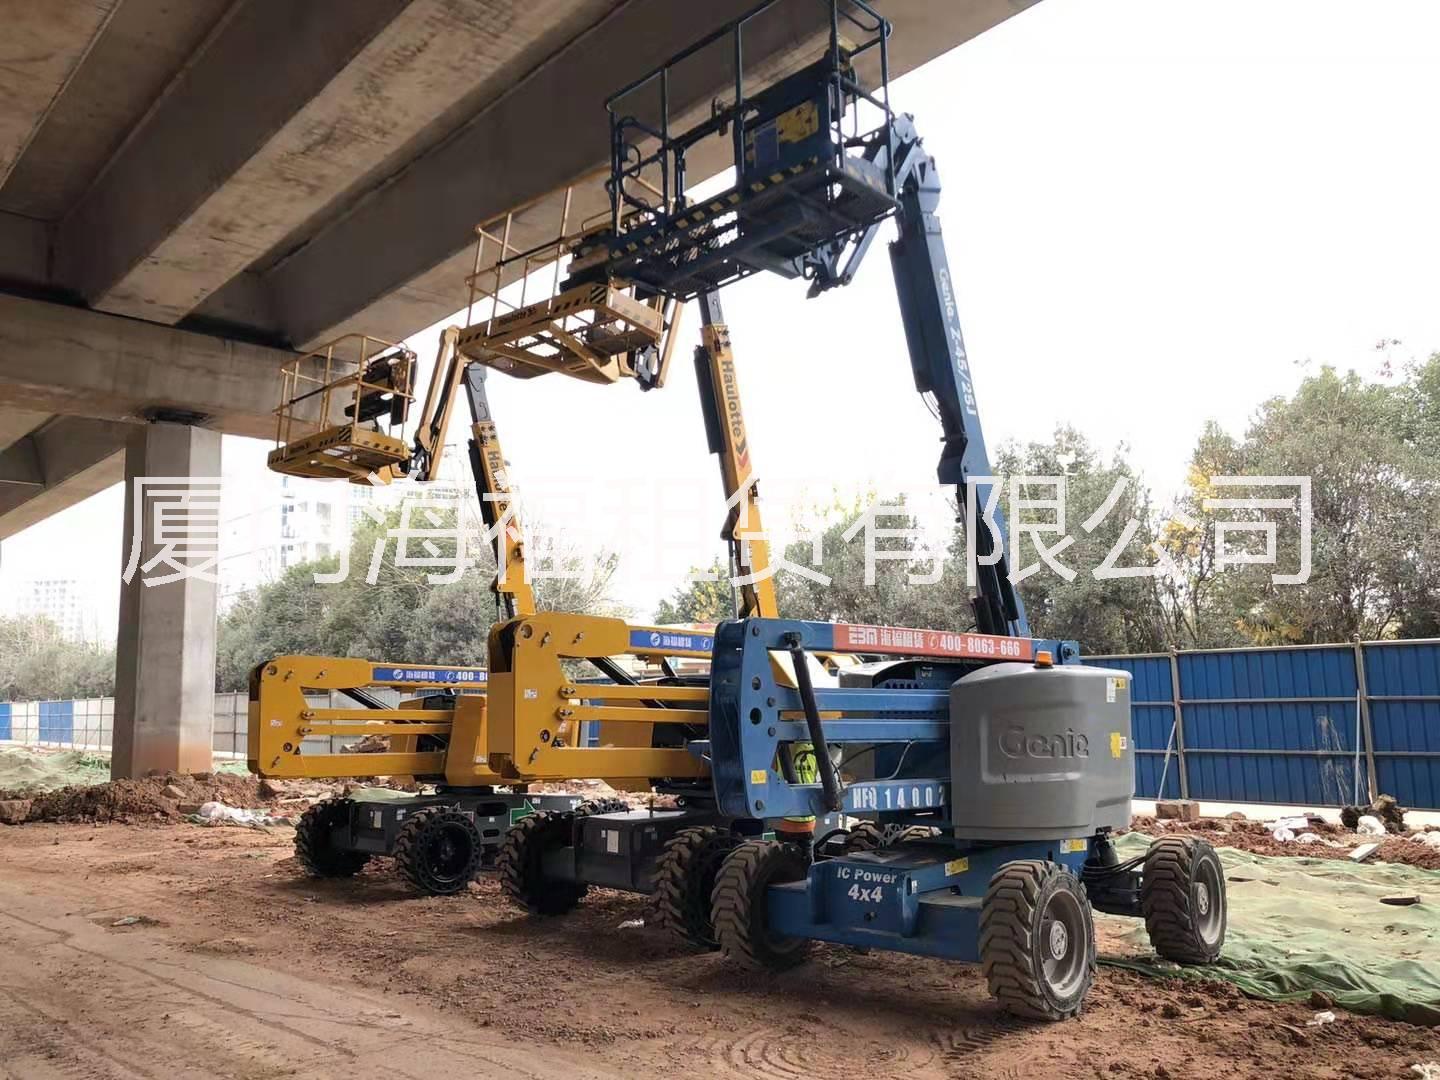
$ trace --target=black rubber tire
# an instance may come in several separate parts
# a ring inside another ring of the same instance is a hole
[[[1096,947],[1093,922],[1084,886],[1074,874],[1058,864],[1042,860],[1021,860],[1004,864],[992,877],[981,909],[979,955],[990,992],[1007,1012],[1028,1019],[1055,1021],[1078,1015],[1096,971]],[[1066,949],[1058,960],[1052,952],[1056,941],[1046,929],[1053,904],[1070,916],[1072,924],[1060,940]],[[1047,969],[1047,961],[1064,964],[1067,970],[1060,977]],[[1083,938],[1083,952],[1076,951],[1076,936]]]
[[[1168,836],[1154,840],[1146,852],[1139,900],[1151,945],[1162,958],[1181,964],[1207,964],[1216,961],[1223,947],[1228,914],[1223,867],[1211,844],[1194,836]]]
[[[530,914],[549,916],[564,914],[576,907],[588,892],[588,887],[582,883],[545,879],[543,872],[544,851],[569,844],[572,838],[573,813],[538,812],[522,819],[508,831],[496,859],[495,864],[502,890],[511,901]]]
[[[311,805],[302,815],[296,826],[295,841],[295,855],[302,868],[311,876],[322,878],[337,878],[354,876],[370,861],[370,854],[338,849],[332,844],[331,835],[334,828],[348,821],[351,810],[351,801],[346,799],[329,799]]]
[[[711,919],[716,939],[726,958],[752,970],[783,971],[805,961],[812,946],[811,940],[773,935],[768,931],[768,889],[770,885],[805,879],[811,863],[805,850],[795,843],[750,840],[739,844],[723,861],[712,892]]]
[[[894,844],[917,840],[928,839],[940,835],[940,831],[937,827],[921,825],[901,826],[896,834],[889,843]]]
[[[620,798],[606,797],[608,798],[590,799],[584,800],[578,804],[573,812],[577,816],[587,816],[606,813],[625,812],[630,809],[630,805]]]
[[[656,867],[654,893],[659,924],[688,944],[711,950],[719,948],[712,921],[712,896],[717,876],[725,859],[740,843],[739,839],[728,831],[715,826],[700,826],[680,830],[668,841]]]
[[[850,829],[844,839],[843,854],[849,854],[865,851],[878,850],[888,846],[897,830],[895,826],[884,826],[869,820],[859,822]]]
[[[397,867],[419,892],[433,896],[453,895],[464,891],[477,874],[481,864],[483,839],[472,818],[454,809],[446,807],[430,807],[419,810],[409,817],[399,831],[392,851]]]
[[[869,821],[861,821],[851,829],[844,839],[843,854],[884,849],[906,841],[925,838],[938,834],[938,830],[933,827],[916,825],[906,826],[891,824],[882,825]]]

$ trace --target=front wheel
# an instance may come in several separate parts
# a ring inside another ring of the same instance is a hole
[[[768,924],[768,890],[771,885],[802,880],[808,875],[809,860],[805,850],[793,843],[751,840],[740,844],[723,861],[712,892],[711,917],[715,938],[726,958],[753,970],[783,971],[804,961],[811,947],[811,940],[771,933]]]
[[[1161,957],[1182,964],[1208,964],[1219,958],[1227,927],[1227,903],[1224,871],[1218,855],[1208,842],[1192,836],[1166,836],[1152,841],[1145,856],[1140,896],[1141,910],[1152,946]]]
[[[1056,1021],[1078,1015],[1093,980],[1096,966],[1096,948],[1093,921],[1084,886],[1067,868],[1045,860],[1020,860],[1004,864],[992,878],[981,908],[979,949],[981,965],[991,993],[1009,1013],[1030,1019]]]

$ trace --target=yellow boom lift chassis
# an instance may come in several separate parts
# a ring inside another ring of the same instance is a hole
[[[444,330],[413,443],[399,439],[417,382],[413,355],[397,344],[342,341],[286,366],[272,469],[293,475],[343,477],[358,483],[383,484],[402,474],[425,481],[436,477],[455,401],[464,391],[472,412],[470,460],[500,570],[492,586],[508,617],[491,630],[488,669],[385,663],[340,657],[281,656],[256,667],[250,685],[249,759],[252,772],[269,777],[405,776],[436,784],[437,793],[400,800],[372,793],[316,806],[297,832],[297,854],[308,871],[322,875],[352,873],[374,854],[394,854],[416,887],[431,893],[455,892],[495,856],[510,827],[537,813],[520,837],[624,804],[580,804],[579,797],[531,793],[529,785],[595,777],[622,791],[666,790],[703,803],[709,766],[686,745],[703,734],[709,718],[705,677],[676,676],[671,660],[709,661],[711,637],[703,631],[630,625],[623,620],[581,613],[539,612],[524,572],[523,535],[484,384],[490,367],[524,378],[557,372],[600,384],[632,378],[647,390],[663,385],[678,334],[680,306],[638,298],[620,281],[561,282],[559,263],[590,231],[562,239],[525,252],[512,249],[508,216],[501,233],[479,228],[466,327]],[[778,614],[728,332],[715,296],[706,296],[696,364],[710,448],[718,455],[729,513],[724,530],[740,586],[739,616]],[[650,858],[612,884],[651,891],[656,853],[686,825],[731,835],[702,804],[700,811],[666,811]],[[516,869],[514,844],[498,852],[510,894],[533,911],[549,905]],[[317,742],[368,735],[388,740],[385,752],[360,755],[319,750]],[[578,683],[573,672],[587,662],[608,679],[600,686]],[[395,708],[383,706],[375,688],[418,693]],[[549,268],[549,295],[530,301],[524,290]],[[660,669],[662,676],[642,681],[629,673],[636,662]],[[501,291],[519,279],[520,303],[508,305]],[[501,252],[493,265],[481,268],[488,244]],[[487,300],[488,318],[473,320],[476,303]],[[781,827],[813,829],[808,818]],[[788,656],[775,661],[785,678]],[[394,376],[379,377],[381,359]]]

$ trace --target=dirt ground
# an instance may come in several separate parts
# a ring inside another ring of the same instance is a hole
[[[1205,818],[1192,822],[1156,819],[1148,815],[1137,815],[1132,820],[1132,827],[1149,835],[1188,833],[1202,836],[1216,846],[1227,846],[1266,856],[1343,859],[1360,846],[1376,839],[1381,839],[1381,847],[1371,858],[1375,861],[1407,864],[1423,869],[1440,870],[1440,851],[1419,841],[1420,832],[1403,835],[1389,835],[1383,838],[1363,836],[1337,824],[1315,820],[1306,829],[1322,839],[1316,843],[1274,840],[1269,827],[1261,821],[1221,818]]]
[[[1009,1022],[993,1005],[976,968],[892,954],[825,948],[800,969],[773,978],[736,972],[719,957],[684,950],[655,929],[618,927],[647,913],[642,897],[597,891],[571,916],[538,922],[510,910],[489,880],[452,899],[416,898],[382,860],[351,881],[303,879],[291,856],[292,832],[192,826],[33,824],[0,832],[0,1077],[45,1080],[61,1077],[412,1077],[440,1075],[603,1078],[660,1076],[863,1077],[1405,1077],[1413,1063],[1440,1060],[1440,1032],[1341,1013],[1337,1022],[1309,1028],[1313,1007],[1247,1001],[1229,986],[1164,983],[1103,967],[1082,1018],[1056,1026]],[[1109,920],[1102,920],[1102,954],[1115,948]]]

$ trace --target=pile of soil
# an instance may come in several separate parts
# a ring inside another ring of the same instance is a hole
[[[1391,838],[1384,841],[1374,858],[1381,861],[1392,863],[1403,863],[1423,869],[1440,871],[1440,850],[1414,839],[1407,838]]]
[[[1382,794],[1367,806],[1345,806],[1340,813],[1342,824],[1348,829],[1355,830],[1361,816],[1372,816],[1379,819],[1389,833],[1400,835],[1406,834],[1405,818],[1406,808],[1400,807],[1393,796]]]
[[[131,821],[141,819],[165,819],[178,817],[177,804],[163,797],[153,781],[120,779],[92,786],[70,786],[38,796],[31,801],[28,821],[85,822]]]
[[[260,808],[324,797],[337,789],[335,785],[313,783],[301,787],[260,779],[248,774],[220,773],[183,774],[171,772],[136,780],[122,779],[94,785],[77,785],[30,797],[27,821],[68,822],[133,822],[147,820],[175,820],[206,802],[221,802],[237,808]],[[25,799],[24,795],[0,793],[0,799]]]
[[[1205,818],[1192,822],[1158,819],[1148,815],[1137,815],[1132,818],[1131,829],[1152,836],[1181,833],[1192,833],[1202,836],[1216,846],[1225,846],[1265,856],[1343,859],[1362,844],[1371,842],[1376,838],[1359,835],[1340,825],[1313,818],[1305,830],[1335,843],[1305,843],[1275,840],[1265,823],[1237,818]],[[1385,862],[1406,864],[1424,869],[1440,870],[1440,851],[1409,837],[1390,837],[1371,859]]]

